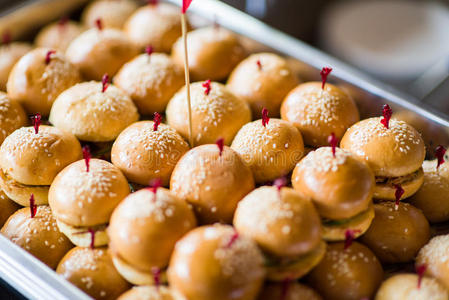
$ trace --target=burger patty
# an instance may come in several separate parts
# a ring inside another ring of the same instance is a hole
[[[350,218],[335,220],[331,219],[323,218],[322,221],[323,226],[340,226],[350,222],[354,219],[361,215],[366,213],[370,208],[369,208],[365,210],[364,210],[358,214]]]
[[[376,176],[375,178],[376,184],[381,185],[390,185],[388,186],[400,185],[404,184],[404,183],[412,181],[418,178],[421,169],[418,169],[418,170],[412,173],[403,176],[397,177]]]

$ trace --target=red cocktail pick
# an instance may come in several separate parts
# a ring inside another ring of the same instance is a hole
[[[151,55],[154,51],[154,49],[152,45],[149,45],[145,47],[145,52],[148,56],[152,56]]]
[[[90,248],[93,249],[95,248],[95,231],[96,233],[95,229],[91,228],[88,228],[87,231],[80,232],[74,233],[78,235],[80,234],[84,234],[89,233],[91,237]]]
[[[238,232],[235,232],[231,237],[231,238],[227,245],[226,244],[226,248],[230,248],[235,242],[239,237],[239,236]]]
[[[259,70],[261,71],[262,69],[262,65],[260,60],[257,60],[256,64],[257,64]]]
[[[396,200],[395,205],[395,210],[397,210],[400,202],[400,200],[405,192],[403,188],[402,188],[400,184],[394,184],[395,190],[395,196]]]
[[[162,120],[162,116],[157,112],[154,113],[153,126],[153,131],[157,131],[159,126],[160,125]]]
[[[11,43],[11,33],[7,30],[3,32],[2,37],[2,43],[3,45],[7,45]]]
[[[333,69],[329,67],[325,67],[321,70],[320,74],[322,79],[322,88],[324,91],[325,85],[326,83],[329,75],[332,71]]]
[[[155,202],[156,198],[157,190],[162,184],[162,180],[159,178],[155,178],[157,179],[152,179],[149,183],[149,188],[150,190],[153,194],[154,195],[153,199]]]
[[[109,85],[109,76],[107,73],[103,75],[102,80],[102,92],[104,93],[107,89]]]
[[[158,0],[148,0],[148,5],[156,5],[160,2]]]
[[[355,236],[356,234],[361,232],[361,230],[355,230],[347,229],[345,232],[345,241],[344,250],[348,249],[352,244],[355,239]]]
[[[287,185],[287,181],[286,177],[281,177],[274,180],[273,185],[274,186],[277,188],[279,195],[280,196],[281,189]]]
[[[268,110],[265,108],[263,108],[262,111],[262,124],[265,128],[266,126],[267,125],[268,125],[270,119],[268,115]]]
[[[35,134],[38,134],[40,125],[41,125],[41,115],[38,113],[35,114],[35,115],[31,117],[33,124],[35,132]]]
[[[51,60],[51,56],[57,52],[54,50],[49,50],[46,54],[45,60],[45,64],[49,65],[47,64],[49,64]]]
[[[192,1],[193,0],[183,0],[182,3],[182,14],[185,14],[187,11]]]
[[[35,201],[34,194],[31,194],[30,199],[29,201],[30,205],[31,218],[34,218],[36,214],[37,210],[37,204],[36,206]]]
[[[66,27],[64,26],[68,23],[69,19],[68,16],[64,16],[60,18],[58,22],[59,27],[60,29]]]
[[[99,31],[103,30],[103,23],[101,19],[102,18],[99,18],[95,20],[95,24],[98,30],[101,30]]]
[[[211,90],[211,80],[209,79],[207,80],[203,83],[202,84],[202,85],[205,89],[204,93],[206,94],[204,95],[209,95]]]
[[[222,156],[222,154],[224,147],[224,140],[225,139],[221,138],[217,140],[216,143],[217,146],[219,150],[219,155]]]
[[[153,275],[154,284],[157,290],[159,288],[161,284],[160,275],[161,277],[161,272],[160,268],[156,267],[153,267],[151,270],[151,271]]]
[[[292,280],[289,278],[287,278],[282,281],[281,289],[281,293],[280,300],[286,300],[288,295],[289,289],[291,285]]]
[[[385,104],[383,107],[383,113],[382,111],[383,117],[381,120],[381,122],[385,127],[385,128],[389,129],[389,123],[393,112],[392,111],[392,110],[388,104]]]
[[[334,159],[336,156],[336,148],[338,143],[338,139],[336,138],[335,133],[332,132],[330,136],[328,138],[328,142],[331,147],[332,147],[332,152]]]
[[[435,150],[435,155],[437,158],[437,169],[436,167],[437,171],[442,163],[443,164],[445,161],[444,157],[446,152],[446,150],[443,146],[439,145]]]
[[[420,289],[422,280],[423,276],[424,278],[424,273],[425,273],[427,269],[427,265],[423,264],[421,265],[417,265],[416,268],[416,272],[418,276],[418,286],[417,284],[418,289]]]
[[[85,161],[86,168],[86,172],[89,172],[89,168],[90,164],[91,154],[90,149],[88,145],[84,145],[82,149],[83,157]]]

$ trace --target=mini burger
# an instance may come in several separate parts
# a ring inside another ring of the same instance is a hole
[[[359,113],[354,101],[351,97],[338,87],[331,84],[325,84],[324,89],[322,83],[318,82],[307,82],[299,85],[288,94],[282,104],[281,109],[281,118],[291,123],[296,126],[303,136],[305,144],[312,147],[318,147],[328,145],[327,139],[333,132],[339,141],[348,128],[359,120]]]
[[[262,120],[254,121],[245,125],[240,129],[232,143],[231,148],[237,152],[251,169],[253,173],[256,183],[265,183],[287,175],[292,171],[296,164],[302,157],[304,153],[304,146],[301,133],[290,123],[279,119],[269,119],[265,110],[264,116]]]
[[[94,142],[108,142],[112,141],[129,125],[137,121],[139,117],[137,109],[128,95],[113,85],[109,85],[107,76],[104,76],[103,82],[97,82],[93,81],[80,83],[71,87],[59,95],[52,107],[49,119],[54,126],[72,133],[79,139],[83,141]]]
[[[87,27],[95,27],[98,19],[102,19],[104,27],[108,28],[112,28],[121,29],[126,21],[133,13],[138,7],[136,1],[132,0],[97,0],[91,2],[84,10],[81,17],[82,23]]]
[[[163,3],[159,3],[155,4],[150,4],[142,7],[137,10],[129,17],[124,26],[124,31],[132,42],[138,47],[142,49],[149,45],[153,46],[155,51],[169,53],[171,50],[173,45],[181,35],[182,31],[181,21],[179,8],[175,6]],[[151,27],[151,31],[147,29]]]
[[[68,88],[81,81],[81,78],[78,69],[60,52],[47,48],[38,48],[29,52],[18,61],[10,73],[7,84],[7,91],[11,99],[15,100],[22,104],[25,109],[28,113],[39,113],[44,116],[48,116],[53,103],[59,94]]]
[[[285,97],[299,82],[298,78],[290,68],[286,60],[278,55],[271,53],[261,53],[252,55],[243,61],[234,69],[229,78],[227,84],[228,89],[237,96],[247,101],[251,108],[253,116],[258,119],[262,117],[261,112],[263,108],[267,108],[271,117],[279,117],[280,108],[282,101]]]
[[[429,276],[433,277],[443,284],[448,291],[449,289],[449,251],[448,253],[449,245],[449,234],[434,237],[420,250],[416,259],[416,266],[425,266],[426,270],[425,274]]]
[[[66,56],[71,63],[78,67],[83,77],[87,80],[101,80],[105,73],[114,76],[124,63],[130,60],[139,53],[137,49],[122,31],[110,28],[103,28],[102,19],[97,19],[97,28],[93,28],[86,31],[81,34],[71,42],[66,51]],[[112,1],[105,1],[108,3]]]
[[[265,271],[263,265],[263,257],[255,243],[249,238],[243,235],[239,235],[231,226],[216,224],[197,228],[191,231],[178,242],[171,258],[168,273],[168,280],[171,288],[178,291],[188,299],[203,300],[251,300],[256,299],[264,280]]]
[[[266,283],[263,289],[259,295],[258,300],[322,300],[322,297],[318,293],[308,286],[294,281],[287,280],[281,283]]]
[[[189,68],[192,80],[197,81],[205,80],[209,79],[213,81],[225,80],[238,63],[244,59],[246,55],[246,51],[235,34],[221,27],[203,27],[189,32],[187,36],[187,41],[189,49],[188,54]],[[179,38],[173,46],[172,51],[172,56],[175,62],[181,66],[184,66],[184,46],[182,38]]]
[[[3,39],[2,44],[0,47],[0,91],[6,91],[6,87],[10,71],[11,71],[18,60],[28,52],[32,50],[32,46],[30,44],[22,42],[17,42],[9,43],[9,34],[3,34]]]
[[[294,280],[303,276],[316,266],[323,257],[326,250],[326,245],[321,238],[321,225],[319,216],[311,201],[294,190],[290,188],[273,187],[263,186],[248,194],[238,205],[234,218],[234,225],[238,233],[254,240],[266,255],[266,266],[268,270],[268,279],[273,281]]]
[[[66,166],[82,157],[81,151],[81,147],[75,136],[70,133],[51,126],[38,126],[38,117],[35,117],[35,127],[23,127],[15,131],[5,139],[0,148],[0,187],[10,199],[23,206],[29,206],[30,195],[33,194],[37,205],[47,204],[50,185],[57,174]]]
[[[122,67],[114,78],[114,84],[119,88],[126,92],[131,98],[138,108],[140,113],[144,115],[149,115],[155,112],[163,112],[172,96],[184,85],[184,71],[177,65],[176,65],[168,55],[160,53],[153,53],[150,47],[146,49],[146,53],[138,56],[128,62]]]
[[[314,268],[307,278],[307,282],[326,300],[349,300],[372,299],[383,278],[383,270],[381,264],[373,253],[366,247],[360,243],[354,242],[350,246],[343,242],[329,244],[325,255],[317,267]]]
[[[1,189],[0,191],[0,227],[3,226],[9,217],[21,207],[15,202],[10,199],[9,198]]]
[[[69,20],[65,18],[61,18],[58,22],[51,23],[40,30],[35,39],[35,43],[37,47],[42,47],[59,50],[60,51],[65,52],[70,43],[85,30],[79,23]]]
[[[445,287],[440,284],[436,279],[428,277],[421,278],[416,274],[397,274],[384,281],[380,287],[376,295],[375,300],[400,300],[404,299],[423,300],[449,300],[448,292]]]
[[[1,233],[10,240],[30,253],[51,268],[55,269],[62,258],[73,246],[71,242],[57,229],[56,222],[49,206],[45,205],[41,206],[32,206],[20,209],[10,216],[10,217],[1,229]]]
[[[108,230],[110,252],[115,266],[119,273],[128,281],[136,285],[159,285],[155,280],[155,272],[159,272],[162,280],[165,276],[165,271],[176,243],[185,234],[196,226],[196,221],[193,211],[185,201],[177,197],[167,189],[154,187],[154,189],[143,189],[130,195],[123,200],[113,212]]]
[[[65,279],[83,291],[94,299],[106,299],[111,300],[115,299],[131,287],[120,275],[115,268],[107,249],[105,248],[92,249],[80,247],[75,247],[66,254],[58,266],[56,272]]]
[[[368,246],[372,250],[382,263],[400,263],[412,261],[418,252],[428,241],[430,237],[430,231],[429,224],[422,212],[413,206],[407,203],[401,203],[396,206],[394,202],[388,201],[384,201],[374,205],[375,213],[374,219],[369,229],[361,238],[361,242]]]
[[[86,159],[75,162],[66,167],[57,175],[50,188],[49,195],[49,203],[51,207],[59,228],[75,245],[83,247],[89,247],[93,238],[95,247],[103,246],[108,243],[106,228],[112,213],[115,208],[130,192],[127,180],[118,168],[106,161],[98,159]]]
[[[132,288],[128,291],[121,295],[117,300],[187,300],[181,294],[167,287],[163,286],[137,286]]]
[[[161,117],[157,114],[154,121],[143,121],[134,123],[121,132],[112,146],[111,157],[112,163],[120,169],[130,182],[146,186],[151,180],[160,179],[163,186],[168,186],[173,169],[181,157],[189,150],[189,146],[175,130],[165,124],[161,124]],[[189,177],[191,170],[189,165]]]
[[[237,152],[226,146],[221,145],[202,145],[191,150],[185,154],[177,164],[173,172],[170,183],[170,188],[175,195],[185,200],[192,205],[200,223],[205,224],[220,222],[231,223],[236,208],[239,201],[255,188],[254,180],[250,169],[245,164]]]
[[[421,166],[425,157],[425,148],[424,143],[419,133],[412,127],[404,122],[394,119],[390,119],[392,111],[388,105],[384,106],[384,117],[380,118],[372,118],[361,121],[351,127],[345,134],[339,146],[353,153],[368,164],[373,171],[376,177],[376,184],[374,192],[374,198],[378,199],[393,200],[397,199],[395,195],[399,187],[404,190],[403,199],[410,197],[419,189],[423,182],[423,171]]]
[[[223,138],[225,145],[229,145],[241,127],[251,121],[251,112],[247,103],[230,92],[223,84],[208,81],[204,82],[197,82],[190,85],[191,93],[192,125],[192,132],[194,143],[198,145],[215,143],[216,140]],[[187,104],[185,87],[173,96],[168,104],[166,112],[167,123],[181,134],[185,139],[189,139],[188,109]]]
[[[373,174],[368,165],[359,160],[357,156],[345,150],[338,148],[322,147],[311,152],[296,165],[292,177],[292,184],[295,189],[311,198],[323,220],[323,239],[330,241],[341,241],[345,240],[347,230],[352,230],[357,238],[368,230],[374,217],[372,198],[375,183]]]
[[[5,92],[0,92],[0,146],[7,136],[8,136],[17,129],[27,125],[27,117],[21,105],[17,101],[11,100],[9,96]]]

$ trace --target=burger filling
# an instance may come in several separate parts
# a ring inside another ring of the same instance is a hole
[[[317,254],[321,249],[320,250],[321,245],[320,244],[317,248],[307,253],[300,256],[294,257],[276,257],[266,254],[265,255],[265,265],[267,268],[274,267],[278,268],[280,267],[282,268],[286,268],[293,265],[298,264],[309,259]]]
[[[343,226],[358,218],[363,217],[361,216],[365,214],[372,208],[369,208],[365,210],[354,216],[350,218],[335,220],[323,218],[322,221],[323,226],[331,227],[334,226]]]
[[[400,185],[404,185],[409,182],[411,182],[415,180],[419,177],[421,170],[422,169],[418,169],[418,170],[412,173],[402,176],[398,177],[394,177],[376,176],[375,178],[377,186],[378,185],[385,185],[389,186]]]

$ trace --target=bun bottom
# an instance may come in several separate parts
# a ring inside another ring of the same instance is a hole
[[[9,198],[15,202],[22,206],[29,206],[31,194],[35,195],[34,196],[36,206],[37,205],[43,205],[48,204],[48,194],[50,186],[41,186],[25,185],[21,183],[16,181],[3,172],[3,170],[0,170],[0,187]]]
[[[91,238],[92,240],[91,234],[87,231],[92,228],[95,232],[94,242],[94,246],[97,247],[106,246],[109,241],[106,231],[107,225],[101,225],[89,227],[75,227],[59,220],[56,220],[59,229],[71,242],[77,246],[84,247],[91,247]]]
[[[354,230],[355,238],[356,238],[362,235],[367,231],[370,226],[375,215],[374,211],[374,207],[371,203],[368,209],[353,217],[341,224],[327,225],[329,224],[323,224],[323,239],[327,241],[333,241],[331,242],[340,241],[345,241],[346,237],[345,234],[348,229]]]
[[[273,281],[295,280],[301,278],[313,269],[317,265],[318,265],[324,256],[326,251],[326,243],[323,241],[321,241],[317,248],[306,254],[302,256],[290,261],[287,263],[276,263],[272,266],[267,266],[267,279]]]
[[[121,275],[126,280],[134,285],[155,285],[154,276],[151,272],[147,272],[139,270],[135,268],[126,262],[117,255],[115,253],[111,253],[113,263],[116,269]],[[167,279],[166,270],[162,270],[160,277],[161,283],[168,283]]]
[[[402,182],[398,182],[404,190],[404,193],[401,200],[405,199],[411,196],[417,192],[422,185],[424,180],[424,173],[421,167],[416,173],[410,174],[402,177],[405,179],[409,176],[413,175],[413,178],[410,180],[406,180]],[[376,183],[373,198],[381,200],[389,200],[394,201],[396,200],[395,196],[396,188],[392,184]]]

